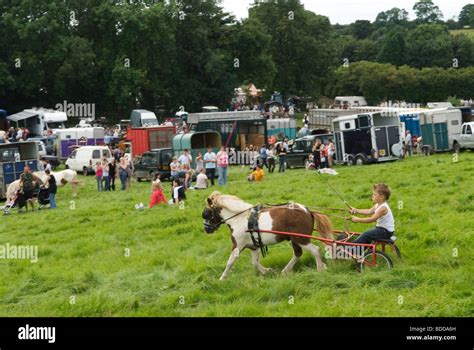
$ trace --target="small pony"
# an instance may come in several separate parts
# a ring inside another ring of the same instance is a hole
[[[263,266],[259,260],[259,249],[263,246],[267,246],[290,240],[293,248],[293,257],[283,270],[281,274],[289,274],[302,255],[303,249],[308,251],[314,256],[318,271],[325,270],[326,266],[321,259],[319,247],[311,243],[311,239],[306,237],[299,237],[261,232],[259,238],[259,245],[249,231],[249,212],[256,207],[243,201],[236,196],[224,195],[218,192],[214,192],[207,199],[206,206],[203,211],[202,216],[204,220],[204,229],[209,234],[214,233],[223,223],[227,224],[231,231],[232,251],[220,280],[227,278],[231,269],[240,253],[247,248],[251,250],[252,262],[256,269],[264,275],[271,270]],[[332,225],[328,217],[322,214],[312,212],[300,204],[293,203],[291,204],[261,209],[257,219],[258,229],[264,231],[271,231],[288,232],[308,235],[312,235],[315,223],[322,238],[332,239]]]

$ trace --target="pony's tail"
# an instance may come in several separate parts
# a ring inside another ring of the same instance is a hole
[[[313,212],[312,214],[317,225],[317,230],[322,238],[331,239],[333,239],[333,227],[331,222],[328,217],[326,215]]]

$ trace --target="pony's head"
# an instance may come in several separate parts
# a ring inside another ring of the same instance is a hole
[[[220,226],[223,222],[223,218],[221,216],[221,212],[222,208],[217,204],[217,197],[221,194],[218,192],[214,192],[207,198],[206,202],[206,206],[203,211],[202,216],[204,220],[204,229],[206,233],[211,234],[215,232]]]

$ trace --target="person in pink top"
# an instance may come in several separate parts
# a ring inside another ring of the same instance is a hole
[[[226,185],[227,181],[227,177],[229,162],[229,157],[224,147],[221,147],[221,148],[217,155],[217,165],[219,180],[218,178],[218,183],[221,187],[222,186]]]
[[[96,163],[95,171],[97,183],[97,190],[99,191],[103,191],[103,187],[102,183],[103,177],[103,167],[100,161]]]

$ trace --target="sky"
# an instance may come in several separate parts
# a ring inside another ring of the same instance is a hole
[[[394,7],[402,8],[408,11],[412,20],[416,17],[412,9],[417,0],[301,0],[307,10],[329,17],[332,24],[347,24],[355,22],[357,20],[367,20],[374,21],[378,13],[388,10]],[[443,13],[445,20],[458,16],[463,6],[473,2],[473,0],[433,0],[433,3],[438,6]],[[223,0],[222,3],[226,11],[233,13],[239,19],[248,17],[248,7],[255,1],[251,0]]]

